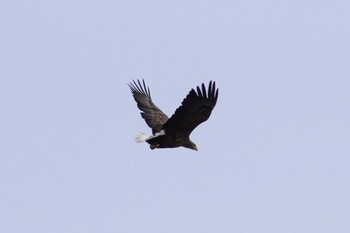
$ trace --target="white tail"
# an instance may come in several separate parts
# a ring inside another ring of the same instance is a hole
[[[164,130],[160,130],[162,131],[155,133],[155,135],[148,135],[140,132],[135,138],[135,140],[137,143],[141,143],[157,137],[166,135]]]
[[[139,133],[135,138],[135,140],[137,143],[141,143],[147,141],[147,139],[151,138],[149,137],[151,136],[143,133]]]

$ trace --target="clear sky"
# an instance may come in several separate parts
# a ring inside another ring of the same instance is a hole
[[[232,233],[350,233],[350,147],[350,58],[349,1],[256,1],[142,1],[88,0],[26,1],[21,0],[0,2],[0,233],[136,232],[169,233]],[[149,129],[141,117],[127,85],[130,80],[144,77],[150,88],[154,102],[167,114],[171,115],[191,88],[214,79],[220,89],[219,100],[209,120],[197,128],[190,137],[199,147],[198,152],[183,148],[152,150],[145,144],[136,144],[133,137],[139,132],[150,133]]]

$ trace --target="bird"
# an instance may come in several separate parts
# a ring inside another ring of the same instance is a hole
[[[204,83],[194,89],[192,88],[183,100],[181,104],[170,118],[159,108],[154,103],[152,100],[150,90],[143,78],[141,83],[137,78],[137,81],[133,80],[128,85],[141,113],[142,118],[146,121],[147,125],[152,129],[152,135],[148,135],[143,133],[138,134],[135,139],[137,143],[147,142],[152,150],[160,148],[172,148],[183,147],[198,151],[196,144],[190,140],[190,135],[195,128],[209,118],[217,102],[219,90],[215,85],[215,81],[210,81],[207,89]]]

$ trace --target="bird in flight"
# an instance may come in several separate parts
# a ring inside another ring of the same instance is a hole
[[[128,84],[138,107],[141,111],[141,115],[152,130],[152,135],[148,135],[141,133],[137,135],[135,139],[138,143],[145,142],[149,143],[152,150],[158,148],[169,148],[184,147],[198,151],[196,144],[190,140],[189,136],[194,129],[200,124],[205,121],[210,117],[211,113],[217,102],[219,90],[215,86],[215,82],[210,81],[207,89],[203,83],[195,89],[191,89],[187,96],[183,99],[181,106],[177,108],[174,114],[170,118],[153,103],[149,89],[146,85],[144,80],[140,81],[141,80],[133,81]]]

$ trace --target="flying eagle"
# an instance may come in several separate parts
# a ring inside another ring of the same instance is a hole
[[[215,82],[210,81],[207,91],[204,84],[197,86],[196,90],[192,89],[183,101],[180,107],[178,107],[173,115],[169,118],[152,101],[149,88],[146,85],[144,80],[135,82],[134,80],[128,84],[139,109],[141,110],[141,115],[145,120],[147,124],[152,130],[153,135],[140,134],[135,138],[138,143],[145,142],[149,143],[152,150],[158,148],[174,148],[180,146],[198,151],[196,144],[191,141],[189,137],[192,131],[200,124],[208,119],[217,102],[219,90],[215,86]]]

